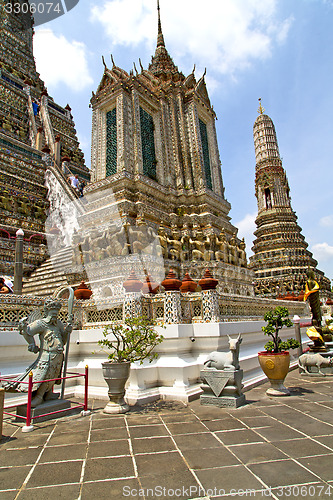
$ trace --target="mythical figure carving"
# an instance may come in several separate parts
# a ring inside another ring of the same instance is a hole
[[[224,228],[222,228],[222,229],[219,236],[215,236],[215,243],[218,249],[215,253],[215,257],[217,261],[221,261],[227,263],[228,261],[228,253],[227,242]]]
[[[246,254],[245,250],[246,246],[244,238],[243,238],[240,243],[238,247],[238,262],[240,266],[246,268],[247,266],[247,261]]]
[[[24,337],[28,344],[28,350],[35,353],[39,353],[36,361],[29,366],[21,378],[21,382],[26,381],[31,370],[33,374],[33,381],[38,383],[33,385],[33,392],[32,407],[35,407],[48,400],[55,399],[59,396],[54,395],[52,391],[55,381],[43,382],[43,380],[60,378],[64,356],[63,351],[70,333],[72,329],[73,315],[69,313],[68,321],[65,325],[57,318],[61,307],[61,302],[51,299],[45,301],[44,310],[44,316],[29,324],[26,317],[21,319],[19,323],[19,333]],[[27,392],[28,384],[12,383],[8,382],[5,387],[6,390],[14,390],[18,392]],[[39,334],[40,345],[36,346],[34,336]]]

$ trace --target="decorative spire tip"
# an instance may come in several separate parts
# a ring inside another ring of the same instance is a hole
[[[258,110],[257,110],[260,115],[262,115],[265,111],[265,110],[262,105],[261,100],[261,98],[259,98],[258,101],[259,101],[259,105]]]

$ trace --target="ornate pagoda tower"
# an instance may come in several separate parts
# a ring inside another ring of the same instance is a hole
[[[80,149],[72,116],[68,104],[65,108],[55,103],[48,94],[45,86],[36,69],[33,53],[33,20],[29,14],[15,14],[8,9],[9,1],[0,0],[0,181],[0,274],[13,275],[15,236],[17,229],[22,228],[25,234],[24,249],[24,276],[28,275],[45,259],[46,251],[44,226],[49,204],[48,190],[45,184],[45,174],[50,169],[54,169],[65,185],[67,175],[71,172],[88,182],[90,177],[84,162],[83,154]],[[26,4],[28,0],[18,0],[15,4]]]
[[[201,278],[207,266],[219,280],[221,292],[253,296],[253,273],[247,269],[245,243],[237,238],[237,229],[231,224],[229,215],[230,205],[225,198],[215,124],[216,116],[210,101],[205,82],[205,74],[197,81],[194,72],[185,77],[173,61],[166,48],[161,25],[159,2],[158,3],[158,29],[156,50],[147,69],[143,67],[140,59],[140,73],[135,65],[129,73],[115,65],[112,55],[112,67],[108,68],[103,57],[104,73],[96,93],[92,97],[92,182],[86,189],[87,194],[99,193],[103,198],[103,190],[112,189],[123,222],[131,226],[146,224],[159,235],[166,269],[172,267],[181,278],[187,272],[195,279]]]
[[[255,191],[258,207],[258,214],[256,220],[257,229],[254,234],[256,238],[252,249],[254,253],[250,258],[249,267],[255,271],[256,279],[255,290],[258,295],[282,296],[292,293],[299,295],[304,289],[307,278],[306,272],[309,267],[313,269],[322,290],[330,291],[330,280],[324,276],[323,272],[317,269],[317,262],[310,251],[304,237],[301,233],[301,228],[297,222],[297,217],[292,208],[288,180],[280,157],[275,127],[270,117],[265,114],[260,100],[260,105],[258,110],[259,114],[254,124],[253,131],[256,161]]]

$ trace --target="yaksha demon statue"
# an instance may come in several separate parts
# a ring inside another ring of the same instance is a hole
[[[43,317],[29,324],[26,317],[21,319],[19,323],[19,333],[24,337],[28,344],[28,350],[38,354],[38,358],[27,369],[20,379],[21,382],[27,381],[30,372],[33,372],[33,381],[38,383],[33,383],[33,397],[31,405],[35,407],[44,402],[59,397],[52,391],[55,381],[43,382],[43,380],[60,378],[64,356],[63,351],[72,328],[73,315],[68,316],[68,322],[65,326],[58,318],[58,314],[62,306],[61,302],[51,299],[45,301]],[[12,390],[19,392],[27,392],[29,385],[16,382],[14,383],[8,383],[4,388],[9,391]],[[40,346],[36,345],[34,335],[39,335]]]

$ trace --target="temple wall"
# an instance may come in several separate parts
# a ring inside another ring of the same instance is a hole
[[[237,310],[237,299],[230,300],[229,304],[225,303],[223,307],[229,307],[229,311],[220,322],[203,322],[199,293],[183,296],[182,312],[192,310],[192,318],[187,317],[187,322],[166,324],[166,328],[156,327],[164,337],[164,341],[157,348],[159,357],[151,363],[133,364],[127,390],[127,397],[130,403],[143,402],[160,399],[188,401],[198,397],[201,391],[199,376],[207,355],[214,350],[229,350],[227,336],[242,335],[243,339],[240,351],[240,361],[244,374],[244,386],[249,387],[261,382],[265,378],[258,364],[257,354],[269,339],[262,334],[261,327],[266,323],[258,317],[264,309],[272,308],[277,305],[287,305],[292,315],[296,313],[308,320],[306,303],[293,303],[287,304],[283,301],[272,301],[263,299],[243,298],[243,312],[250,312],[249,306],[256,307],[257,318],[252,312],[252,318],[241,319],[236,313],[240,313],[241,301],[240,297]],[[107,354],[99,349],[97,342],[101,337],[104,325],[116,321],[121,321],[123,310],[123,302],[113,303],[108,309],[99,307],[92,301],[77,301],[75,307],[75,328],[72,332],[68,367],[69,371],[82,372],[87,364],[89,368],[89,397],[107,398],[107,387],[102,375],[101,363],[107,360]],[[22,373],[37,357],[28,351],[24,338],[18,332],[16,320],[43,306],[42,299],[23,297],[1,298],[0,337],[0,375],[14,375]],[[162,325],[164,313],[160,295],[150,300],[155,301],[153,309],[157,322],[159,317]],[[75,379],[66,388],[67,393],[80,397],[83,393],[83,385]],[[281,339],[295,337],[294,328],[281,331]],[[59,316],[65,322],[67,314],[67,303],[63,301],[64,305]],[[195,303],[186,307],[190,295],[194,295]],[[148,305],[143,303],[143,311]],[[181,321],[185,321],[186,317],[181,317]],[[302,333],[306,341],[304,328]],[[296,360],[294,352],[292,360]]]

